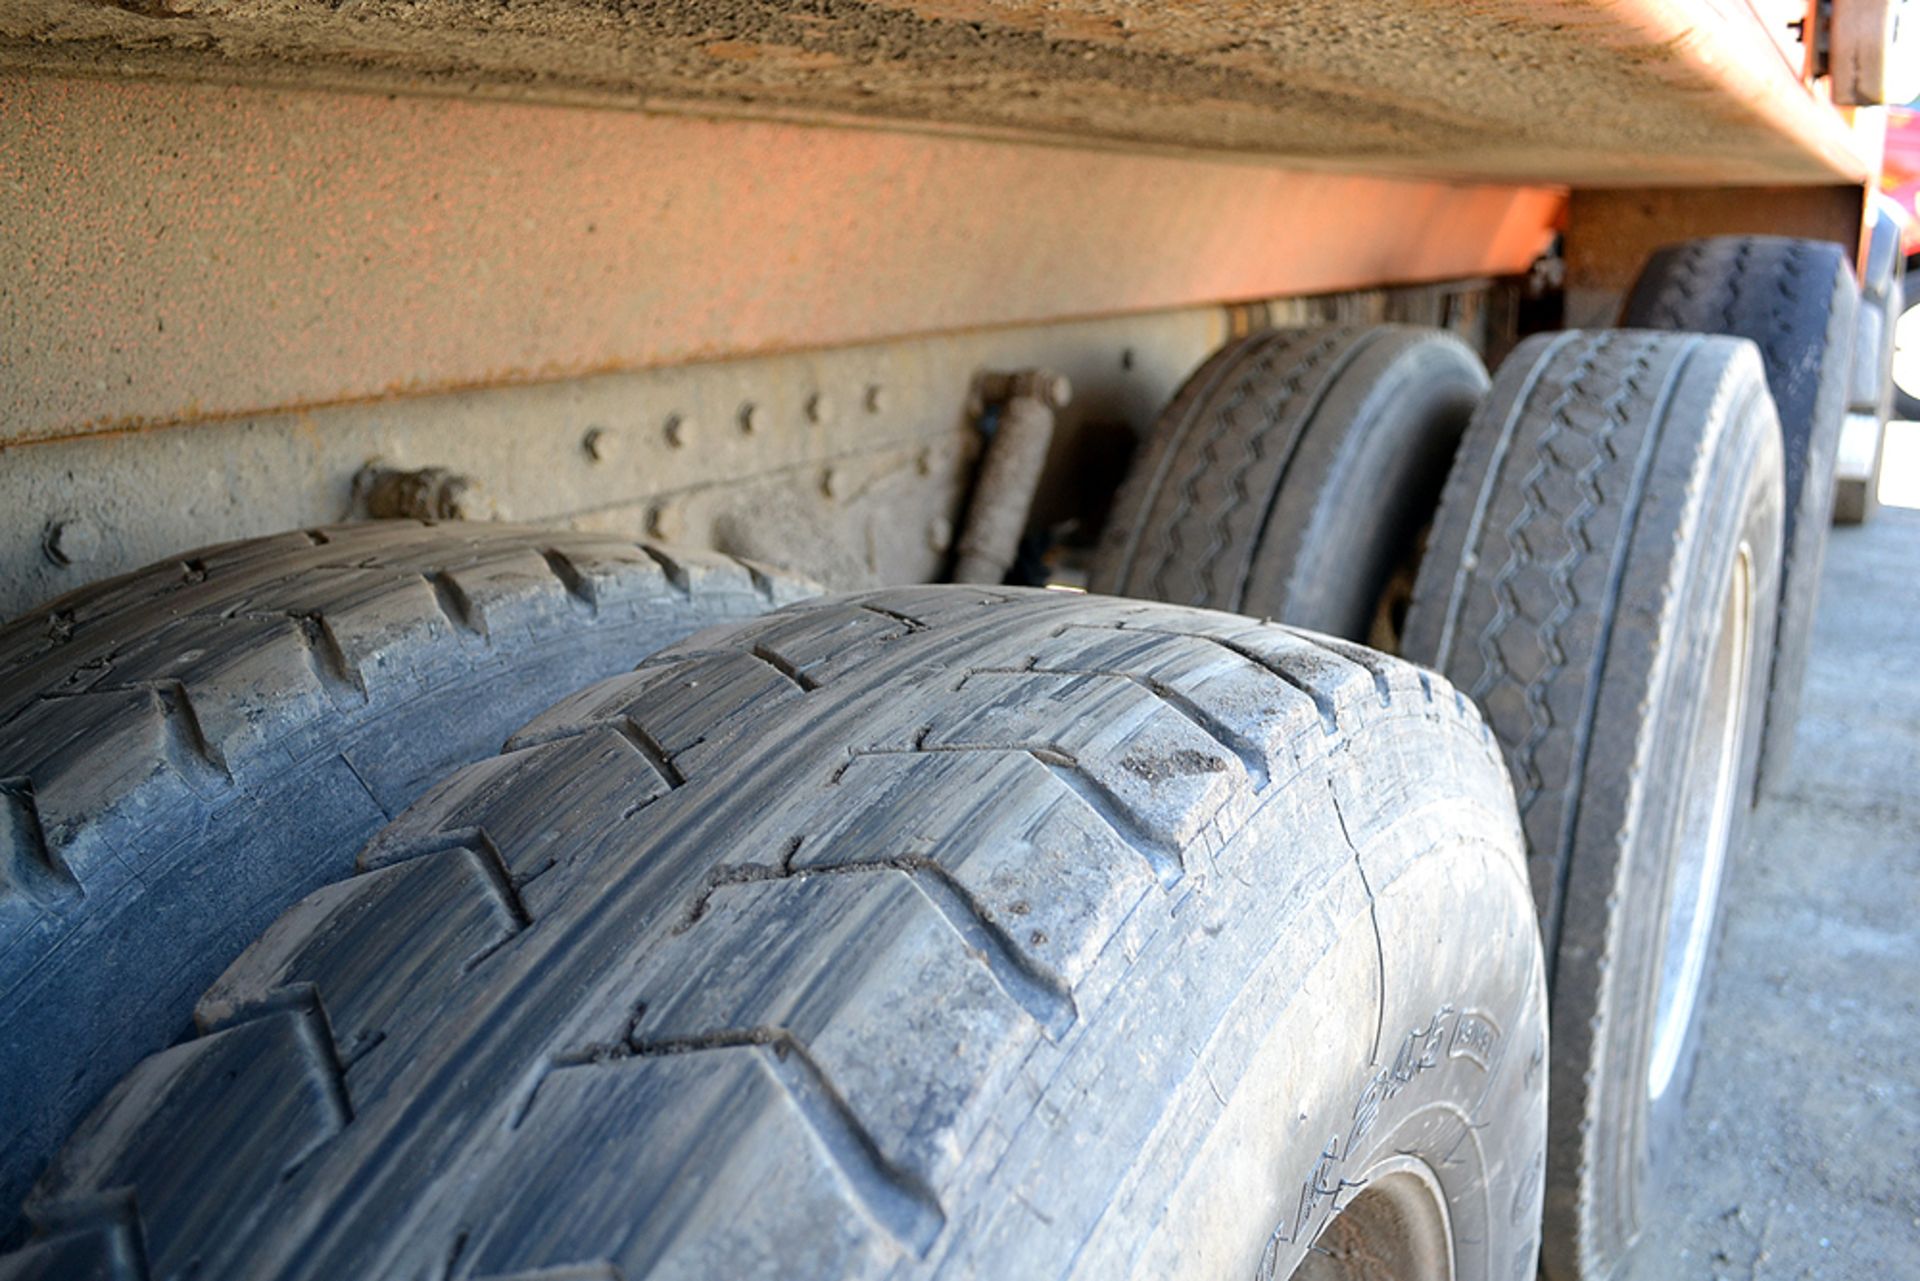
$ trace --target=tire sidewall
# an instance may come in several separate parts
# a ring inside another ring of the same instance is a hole
[[[1352,745],[1385,766],[1385,777],[1427,763],[1402,786],[1359,796],[1339,785],[1335,833],[1344,827],[1365,880],[1341,872],[1288,932],[1298,936],[1312,920],[1334,927],[1305,975],[1281,963],[1246,985],[1250,995],[1299,985],[1246,1063],[1233,1063],[1213,1046],[1199,1056],[1187,1089],[1211,1115],[1184,1158],[1153,1145],[1135,1158],[1132,1201],[1165,1215],[1146,1239],[1130,1249],[1120,1241],[1139,1226],[1120,1215],[1086,1253],[1076,1276],[1244,1275],[1275,1281],[1291,1276],[1328,1223],[1356,1197],[1368,1171],[1394,1156],[1418,1158],[1446,1195],[1457,1273],[1465,1281],[1520,1281],[1534,1270],[1544,1169],[1546,1021],[1544,967],[1504,769],[1464,733],[1441,739],[1403,719]]]
[[[1395,565],[1411,552],[1420,530],[1431,520],[1449,467],[1472,414],[1489,388],[1486,372],[1468,347],[1445,334],[1411,330],[1381,335],[1342,375],[1340,385],[1317,410],[1274,506],[1308,513],[1297,528],[1271,528],[1254,552],[1241,611],[1336,636],[1364,639]]]

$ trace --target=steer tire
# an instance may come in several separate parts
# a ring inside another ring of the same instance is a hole
[[[1157,423],[1118,495],[1089,579],[1093,591],[1233,611],[1356,640],[1368,640],[1396,572],[1411,565],[1467,420],[1487,389],[1487,372],[1468,346],[1445,332],[1401,326],[1264,331],[1226,346],[1193,375]]]
[[[1839,437],[1853,382],[1853,352],[1859,296],[1847,253],[1834,243],[1766,236],[1731,236],[1696,240],[1664,248],[1650,257],[1629,295],[1619,323],[1628,328],[1686,331],[1749,338],[1759,346],[1782,432],[1786,503],[1780,602],[1757,789],[1775,790],[1790,759],[1831,518]]]
[[[1692,1064],[1727,859],[1742,850],[1778,587],[1783,495],[1777,423],[1756,350],[1745,340],[1632,330],[1549,334],[1524,341],[1505,362],[1466,437],[1440,506],[1407,621],[1406,655],[1435,667],[1483,708],[1514,777],[1549,965],[1551,1010],[1550,1155],[1543,1256],[1549,1275],[1562,1281],[1609,1277],[1634,1239],[1655,1171],[1671,1148]],[[1690,958],[1679,982],[1665,980],[1668,956]]]
[[[541,707],[707,625],[758,614],[808,593],[806,583],[706,553],[672,553],[596,535],[506,526],[383,522],[297,532],[205,549],[67,595],[0,628],[0,1193],[0,1228],[67,1131],[123,1072],[188,1029],[195,997],[241,947],[301,895],[346,873],[363,841],[451,768],[495,753],[505,736]]]
[[[1454,1259],[1459,1277],[1522,1281],[1534,1270],[1545,1117],[1542,965],[1508,779],[1476,712],[1441,681],[1399,662],[1234,617],[1062,593],[934,586],[828,599],[710,634],[565,700],[513,738],[505,755],[454,773],[371,841],[354,875],[293,906],[226,970],[198,1004],[202,1036],[144,1061],[79,1128],[27,1206],[40,1233],[0,1271],[46,1277],[119,1251],[149,1277],[773,1277],[1289,1276],[1319,1238],[1322,1268],[1365,1249],[1399,1268]]]

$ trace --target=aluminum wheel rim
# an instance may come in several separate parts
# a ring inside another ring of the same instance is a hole
[[[1394,1156],[1369,1168],[1354,1199],[1337,1210],[1291,1275],[1291,1281],[1373,1281],[1381,1277],[1397,1281],[1453,1281],[1455,1269],[1450,1222],[1444,1193],[1427,1162],[1412,1156]]]
[[[1689,749],[1661,973],[1648,1078],[1648,1099],[1660,1101],[1672,1086],[1695,1014],[1705,975],[1735,809],[1740,799],[1736,794],[1752,658],[1753,561],[1751,545],[1742,542],[1729,572],[1711,666],[1705,703]]]

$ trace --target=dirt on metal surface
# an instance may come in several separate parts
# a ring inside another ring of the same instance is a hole
[[[1686,1118],[1667,1191],[1651,1203],[1644,1235],[1623,1281],[1910,1277],[1920,1265],[1920,1075],[1914,1069],[1915,1030],[1920,1028],[1920,866],[1915,835],[1920,827],[1920,649],[1920,597],[1912,573],[1920,558],[1920,510],[1884,509],[1867,526],[1834,530],[1788,787],[1765,801],[1753,827],[1760,838],[1729,870],[1727,921]]]
[[[59,79],[0,73],[0,442],[802,349],[938,332],[1521,271],[1546,244],[1563,199],[1552,190],[1298,172],[1238,162],[573,108],[367,95]]]
[[[1060,412],[1030,527],[1072,536],[1095,529],[1135,445],[1187,377],[1224,340],[1258,326],[1395,323],[1446,327],[1477,348],[1504,338],[1514,304],[1509,287],[1467,282],[1193,309],[921,339],[227,419],[190,428],[95,434],[0,448],[0,566],[0,619],[83,585],[198,546],[364,515],[355,487],[366,468],[444,467],[474,482],[461,499],[472,518],[573,525],[713,548],[796,569],[835,589],[932,580],[949,566],[982,436],[965,405],[977,373],[1038,362],[1070,379],[1073,402]]]
[[[511,95],[667,108],[859,119],[1114,144],[1232,151],[1400,173],[1589,185],[1659,181],[1821,181],[1860,172],[1841,125],[1803,90],[1774,37],[1748,9],[1702,0],[1224,0],[1177,4],[1122,0],[567,0],[506,6],[493,0],[57,0],[0,0],[0,57],[17,65],[99,74],[175,75]]]

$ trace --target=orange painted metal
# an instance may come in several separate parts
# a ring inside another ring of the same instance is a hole
[[[0,189],[9,193],[0,256],[0,443],[353,400],[876,340],[903,335],[1524,270],[1545,244],[1564,201],[1555,189],[1332,175],[1258,164],[855,130],[456,100],[13,76],[0,77]]]
[[[1530,8],[1545,23],[1593,24],[1598,20],[1666,55],[1647,64],[1676,87],[1699,91],[1702,112],[1737,113],[1753,118],[1765,131],[1790,141],[1829,172],[1830,180],[1866,182],[1870,170],[1847,119],[1832,106],[1824,84],[1817,93],[1804,82],[1802,62],[1784,52],[1773,31],[1762,25],[1762,0],[1613,0],[1598,6],[1590,0],[1534,0]],[[1806,11],[1795,4],[1766,3],[1767,16],[1777,22],[1790,10]],[[1699,181],[1711,181],[1713,174],[1702,172]]]

